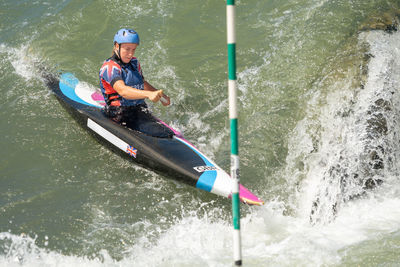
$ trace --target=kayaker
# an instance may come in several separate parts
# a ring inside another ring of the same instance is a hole
[[[142,71],[139,61],[134,55],[139,43],[139,35],[132,29],[123,28],[118,31],[114,37],[113,55],[105,61],[100,69],[99,78],[100,76],[100,85],[106,104],[104,111],[107,116],[120,123],[128,127],[145,133],[153,136],[162,137],[169,137],[173,135],[173,132],[155,119],[150,113],[144,100],[148,99],[154,102],[160,101],[165,106],[170,105],[170,99],[162,90],[158,90],[145,80]]]

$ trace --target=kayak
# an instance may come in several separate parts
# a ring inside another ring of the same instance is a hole
[[[138,165],[162,175],[217,195],[229,198],[231,197],[233,179],[222,169],[182,136],[183,135],[157,118],[158,122],[172,130],[173,135],[168,137],[156,137],[130,128],[107,117],[103,111],[105,103],[102,93],[99,89],[88,86],[81,82],[71,73],[64,73],[60,76],[44,75],[45,81],[59,101],[85,129],[92,133],[100,140],[128,157]],[[239,198],[242,202],[251,205],[263,205],[263,201],[240,184]]]

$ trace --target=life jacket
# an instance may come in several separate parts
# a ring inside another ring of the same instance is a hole
[[[144,103],[144,99],[130,100],[126,99],[121,96],[114,90],[113,85],[119,80],[123,80],[126,86],[130,86],[134,88],[144,90],[144,80],[139,62],[136,58],[132,58],[131,62],[124,64],[115,54],[105,61],[100,69],[99,75],[100,81],[100,87],[107,105],[110,106],[135,106]]]

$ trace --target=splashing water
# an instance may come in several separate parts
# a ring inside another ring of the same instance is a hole
[[[389,187],[398,184],[399,167],[398,162],[400,147],[399,131],[400,97],[399,91],[400,85],[400,56],[399,49],[400,33],[389,34],[381,31],[363,32],[358,40],[362,44],[366,42],[370,48],[370,58],[367,66],[368,73],[360,87],[354,88],[354,82],[350,79],[340,80],[331,87],[337,88],[325,96],[317,94],[309,104],[311,108],[306,118],[299,122],[294,132],[291,145],[293,154],[288,156],[288,160],[301,164],[301,168],[294,176],[305,177],[301,183],[298,198],[303,216],[309,216],[311,223],[328,223],[332,221],[344,203],[357,197],[365,197],[374,190],[384,190],[375,187],[384,184]],[[321,100],[325,105],[319,107]]]

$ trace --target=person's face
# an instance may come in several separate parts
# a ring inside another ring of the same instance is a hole
[[[134,57],[135,51],[138,45],[139,44],[129,43],[124,43],[119,45],[121,46],[120,53],[120,57],[123,63],[129,63],[132,58]],[[118,44],[116,44],[116,47],[118,51]]]

